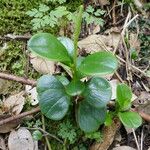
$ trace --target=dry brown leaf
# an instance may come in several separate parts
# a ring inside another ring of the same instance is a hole
[[[0,126],[0,133],[6,133],[10,132],[13,128],[17,127],[21,121],[20,118],[19,120],[15,120],[5,124],[1,125]],[[4,114],[6,115],[0,115],[0,120],[1,120],[11,117],[10,113],[9,115]]]
[[[101,6],[108,5],[111,3],[107,0],[98,0],[98,2],[99,2]]]
[[[130,38],[129,42],[130,46],[130,49],[134,48],[138,54],[140,51],[140,41],[138,39],[137,34],[131,33],[130,34]]]
[[[19,114],[22,110],[25,102],[25,98],[23,96],[24,92],[23,91],[19,93],[11,96],[4,100],[3,103],[4,112],[7,113],[11,113],[15,115]]]
[[[0,137],[0,150],[6,150],[7,148],[6,147],[4,138],[1,136]]]
[[[17,130],[18,131],[13,130],[10,134],[8,140],[8,146],[9,150],[34,150],[35,144],[34,146],[34,141],[33,141],[31,133],[25,128],[22,127]]]
[[[30,57],[30,61],[34,69],[38,72],[44,74],[54,74],[55,70],[55,62],[54,61],[50,61],[39,57],[32,54]]]
[[[116,33],[112,32],[111,34],[107,35],[94,35],[96,34],[91,35],[84,39],[78,42],[78,45],[82,52],[82,49],[86,51],[86,53],[92,53],[104,50],[106,50],[106,49],[110,51],[114,51],[112,50],[114,49],[118,46],[120,39],[120,33]]]
[[[120,82],[116,79],[113,80],[112,81],[111,79],[110,84],[112,88],[112,95],[111,99],[113,100],[116,99],[116,92],[117,86],[119,83]]]
[[[117,86],[120,82],[116,79],[114,79],[110,81],[110,84],[112,88],[112,95],[111,100],[112,100],[116,99],[117,95],[116,94]],[[137,97],[135,94],[132,94],[132,98],[131,101],[133,101],[138,98]]]
[[[8,92],[8,90],[10,86],[10,82],[6,80],[2,79],[0,79],[0,94],[7,94]]]
[[[143,93],[142,91],[140,95],[133,103],[133,105],[136,107],[137,111],[141,112],[145,112],[143,113],[150,115],[150,93],[143,91]]]
[[[113,150],[137,150],[133,148],[128,146],[121,146],[113,148]]]
[[[31,101],[30,100],[32,106],[33,104],[33,106],[37,105],[39,101],[38,102],[37,94],[38,96],[36,89],[36,87],[33,88],[32,86],[28,85],[26,85],[25,88],[26,93],[28,94]]]

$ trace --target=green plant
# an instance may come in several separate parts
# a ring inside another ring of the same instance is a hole
[[[135,112],[130,111],[131,105],[132,92],[130,88],[125,84],[119,84],[117,87],[117,92],[116,107],[116,111],[119,118],[123,124],[125,126],[131,128],[135,128],[139,127],[142,123],[142,120],[139,114]]]
[[[40,78],[37,82],[37,90],[39,99],[39,103],[41,111],[44,115],[50,119],[55,120],[59,120],[63,118],[66,114],[71,104],[75,106],[75,113],[77,122],[80,128],[85,132],[93,132],[97,130],[101,124],[103,124],[105,120],[107,108],[105,107],[111,98],[111,87],[108,81],[100,76],[114,73],[117,68],[118,64],[116,57],[112,53],[103,51],[92,54],[86,57],[78,57],[77,44],[80,32],[82,19],[83,7],[81,6],[77,17],[78,19],[75,24],[74,44],[67,44],[72,42],[66,38],[63,41],[58,39],[52,35],[48,33],[39,33],[35,35],[29,40],[28,45],[28,49],[41,57],[51,60],[63,63],[69,68],[73,76],[70,82],[62,82],[68,79],[64,77],[60,80],[57,76],[51,75],[45,75]],[[88,76],[91,79],[87,82],[82,82],[81,79]]]
[[[43,135],[42,134],[39,130],[35,130],[32,134],[33,139],[36,141],[41,140]]]
[[[136,112],[130,111],[131,107],[131,103],[132,93],[131,89],[125,84],[119,84],[117,87],[116,94],[117,92],[116,96],[117,95],[115,108],[115,112],[108,112],[107,115],[105,122],[106,127],[107,126],[110,126],[112,122],[112,118],[117,116],[123,124],[125,126],[129,128],[135,128],[139,127],[142,123],[142,119],[138,113]]]
[[[67,122],[61,123],[59,126],[58,135],[63,139],[64,139],[65,142],[69,141],[70,144],[72,144],[76,141],[77,137],[76,131],[72,124],[68,121]]]
[[[38,9],[35,8],[27,12],[26,14],[33,18],[31,21],[34,30],[41,29],[45,27],[49,26],[53,28],[57,26],[62,26],[60,27],[67,26],[69,20],[70,21],[75,22],[76,18],[76,13],[78,12],[72,12],[68,10],[66,5],[64,3],[67,1],[65,0],[50,0],[48,1],[55,4],[54,9],[53,8],[48,6],[49,5],[41,4],[40,4]],[[100,18],[103,14],[104,16],[105,11],[98,9],[95,12],[95,10],[91,5],[87,7],[86,11],[84,11],[83,15],[83,19],[85,20],[87,24],[92,24],[93,22],[96,26],[97,25],[103,26],[104,22],[105,21],[101,18]],[[60,4],[64,4],[62,6],[56,5],[56,3]]]
[[[86,10],[83,14],[83,17],[88,25],[89,24],[95,23],[93,24],[103,26],[104,24],[104,20],[101,18],[100,17],[105,14],[105,11],[100,9],[97,9],[95,12],[95,9],[90,5],[89,5]]]
[[[101,132],[99,131],[95,131],[97,132],[87,133],[86,132],[85,137],[89,139],[92,139],[93,141],[93,139],[97,141],[98,142],[102,141],[102,139],[103,137]]]

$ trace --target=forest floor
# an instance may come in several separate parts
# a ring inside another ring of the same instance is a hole
[[[130,150],[134,149],[141,150],[150,150],[150,4],[148,1],[134,0],[132,1],[128,0],[123,2],[118,0],[111,2],[107,0],[90,1],[84,3],[85,8],[92,6],[95,11],[100,9],[106,12],[101,17],[103,25],[93,23],[89,24],[84,20],[83,21],[80,37],[80,41],[78,43],[79,55],[84,56],[88,55],[99,50],[110,51],[117,56],[119,63],[119,67],[115,74],[107,77],[111,84],[114,94],[110,104],[113,105],[116,97],[115,91],[118,83],[126,83],[131,87],[133,95],[132,98],[132,109],[140,114],[143,120],[142,125],[136,129],[129,129],[123,126],[118,120],[114,120],[111,126],[101,126],[98,131],[91,135],[85,135],[75,123],[75,118],[69,114],[62,120],[56,122],[48,119],[41,114],[38,104],[38,101],[36,89],[36,81],[42,74],[64,74],[65,70],[61,64],[56,63],[42,59],[34,55],[31,55],[27,49],[27,42],[31,37],[31,36],[40,31],[49,32],[58,36],[67,36],[72,38],[73,29],[73,24],[70,23],[65,26],[61,26],[57,25],[54,27],[45,26],[34,29],[33,25],[30,21],[34,18],[27,16],[27,11],[38,7],[42,3],[52,6],[44,1],[36,0],[29,1],[27,0],[22,1],[12,0],[1,0],[0,8],[0,149],[5,150],[9,149],[10,150],[43,150],[47,149],[58,150],[66,149],[71,150]],[[83,3],[80,1],[69,1],[63,4],[71,11],[75,11]]]

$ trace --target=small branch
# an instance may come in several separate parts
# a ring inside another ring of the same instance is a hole
[[[117,131],[119,130],[121,126],[121,121],[120,123],[119,119],[116,118],[112,121],[114,122],[110,125],[112,126],[104,126],[102,130],[103,136],[103,141],[102,141],[98,143],[94,143],[90,148],[90,150],[107,150],[109,148],[113,141]]]
[[[45,134],[44,136],[48,136],[55,139],[61,143],[62,145],[63,143],[63,141],[59,139],[59,138],[54,135],[49,133],[49,132],[46,131],[41,128],[32,128],[24,127],[30,130],[39,130]]]
[[[23,118],[26,116],[36,113],[40,111],[40,109],[41,108],[37,107],[32,110],[26,112],[20,113],[22,114],[17,115],[4,119],[0,121],[0,126],[12,121]]]
[[[52,150],[51,145],[47,136],[45,136],[45,139],[47,144],[48,150]],[[42,116],[42,127],[45,132],[45,120],[43,114]]]
[[[0,78],[8,80],[16,81],[21,83],[29,85],[34,86],[36,85],[36,81],[34,80],[32,80],[25,78],[17,76],[15,76],[13,75],[0,72]]]
[[[140,149],[136,135],[134,129],[132,127],[132,130],[136,144],[138,150],[140,150]]]
[[[3,36],[5,37],[1,37],[0,35],[0,40],[4,40],[8,41],[11,40],[15,40],[26,41],[30,39],[32,37],[30,36],[16,35],[8,34],[6,35]]]

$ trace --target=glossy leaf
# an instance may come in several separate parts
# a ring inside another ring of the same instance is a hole
[[[112,92],[111,91],[111,87],[109,83],[106,79],[98,77],[95,77],[91,79],[87,84],[83,94],[85,98],[85,101],[89,103],[91,105],[95,107],[102,107],[106,106],[106,105],[111,99]]]
[[[59,75],[55,77],[65,86],[68,85],[70,81],[64,76],[63,75]]]
[[[103,75],[101,76],[109,74],[114,73],[117,68],[118,64],[116,57],[112,54],[108,52],[106,52],[102,51],[104,52],[99,52],[92,54],[88,56],[84,59],[79,67],[79,70],[83,73],[87,75]]]
[[[129,128],[135,128],[139,127],[142,123],[142,119],[138,113],[134,112],[119,112],[118,117],[119,115],[119,118],[123,124],[125,126]]]
[[[58,40],[64,45],[68,52],[68,54],[71,55],[69,56],[73,58],[74,54],[74,44],[72,40],[66,37],[58,37]]]
[[[117,101],[119,105],[119,109],[123,111],[128,110],[131,106],[132,91],[131,90],[126,84],[119,84],[117,87]]]
[[[28,46],[29,50],[30,50],[36,54],[42,57],[46,58],[50,60],[64,62],[70,62],[71,60],[69,55],[66,49],[63,45],[57,38],[52,35],[48,33],[38,33],[31,37],[31,38],[28,42]]]
[[[37,90],[39,99],[39,103],[41,111],[45,116],[53,120],[59,120],[63,118],[67,112],[69,107],[70,101],[70,97],[66,94],[65,89],[61,82],[56,78],[54,76],[48,75],[44,75],[38,80],[37,85]]]
[[[100,126],[100,125],[104,123],[106,115],[106,107],[102,108],[96,108],[90,105],[85,101],[84,100],[79,103],[79,107],[77,113],[77,121],[81,129],[85,132],[93,132],[97,130]]]
[[[74,79],[67,85],[66,90],[66,91],[69,95],[74,96],[78,95],[82,93],[85,87],[84,83],[79,80],[74,80]]]

